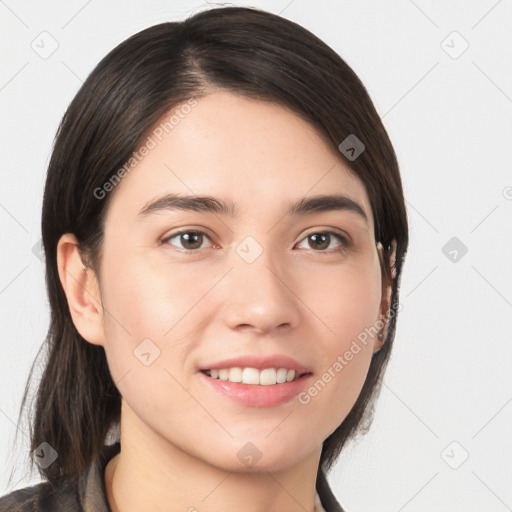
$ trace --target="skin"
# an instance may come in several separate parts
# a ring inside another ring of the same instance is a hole
[[[199,378],[198,369],[207,363],[244,354],[285,354],[311,367],[314,383],[348,349],[357,335],[376,322],[389,308],[389,287],[383,287],[370,204],[364,185],[311,125],[280,105],[244,98],[218,89],[199,99],[197,105],[118,185],[107,214],[100,280],[90,268],[84,269],[72,233],[64,234],[58,243],[58,268],[75,326],[85,340],[104,347],[113,379],[122,396],[121,453],[108,464],[105,474],[107,496],[113,512],[164,511],[239,512],[313,511],[316,477],[323,441],[339,426],[357,399],[366,377],[373,352],[382,346],[377,336],[369,338],[367,345],[306,405],[294,399],[273,408],[250,408],[212,391]],[[139,209],[158,196],[168,192],[214,196],[236,202],[241,213],[239,218],[203,212],[165,211],[137,220]],[[296,216],[286,215],[288,202],[333,191],[350,197],[364,208],[368,222],[352,211],[332,211]],[[263,247],[263,253],[249,265],[234,249],[249,235]],[[132,352],[147,337],[160,349],[160,356],[146,367]],[[196,253],[184,253],[190,246],[180,236],[161,242],[179,229],[202,230],[208,235],[198,241]],[[346,248],[334,237],[319,249],[308,236],[330,228],[352,240]],[[236,453],[250,441],[263,455],[253,467],[245,467]]]

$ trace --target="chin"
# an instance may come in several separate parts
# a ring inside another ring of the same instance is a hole
[[[231,471],[239,473],[252,473],[277,472],[287,470],[299,463],[302,459],[307,457],[307,454],[302,455],[297,453],[297,449],[292,447],[276,451],[275,447],[268,445],[262,448],[257,441],[254,443],[249,442],[241,444],[240,448],[235,449],[235,457],[227,457],[225,452],[222,454],[212,454],[211,464],[227,471]]]

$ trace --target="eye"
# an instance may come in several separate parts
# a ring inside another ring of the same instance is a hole
[[[326,252],[330,253],[336,251],[342,251],[350,245],[348,240],[340,234],[333,231],[324,231],[320,232],[311,233],[302,240],[307,240],[311,242],[309,247],[317,250],[314,252]],[[334,237],[340,244],[331,251],[325,251],[324,249],[328,248],[331,243]]]
[[[194,251],[203,248],[202,242],[206,239],[210,239],[204,232],[200,231],[179,231],[162,240],[162,244],[166,244],[176,237],[182,245],[178,247],[187,251]]]
[[[350,243],[345,237],[340,234],[333,231],[312,232],[303,239],[312,242],[308,245],[317,252],[324,252],[329,253],[338,251],[340,252],[349,247]],[[194,252],[206,247],[202,244],[211,238],[206,233],[196,230],[191,230],[187,231],[180,231],[172,234],[161,241],[162,244],[169,244],[184,250],[184,252]],[[327,250],[332,243],[333,239],[338,241],[338,245],[330,250]],[[169,242],[176,238],[181,245],[176,245]]]

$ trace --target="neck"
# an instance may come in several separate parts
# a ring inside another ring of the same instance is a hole
[[[212,465],[191,455],[148,429],[124,403],[120,431],[121,452],[108,463],[105,472],[105,485],[108,499],[112,512],[138,512],[145,509],[160,512],[186,511],[191,512],[212,512],[220,510],[224,512],[283,512],[314,512],[315,486],[321,448],[294,466],[280,471],[239,472]]]

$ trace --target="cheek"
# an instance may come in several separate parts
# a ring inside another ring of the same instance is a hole
[[[170,329],[179,322],[199,299],[203,287],[196,276],[185,275],[177,267],[161,268],[154,268],[141,258],[134,257],[109,266],[108,274],[108,282],[103,294],[105,306],[111,315],[107,315],[109,322],[118,334],[126,337],[128,330],[133,336],[152,337],[162,339]]]
[[[327,352],[331,354],[343,349],[345,345],[367,328],[374,324],[378,318],[381,300],[381,282],[380,269],[377,262],[372,265],[355,264],[339,268],[335,267],[321,271],[312,279],[305,271],[303,279],[299,280],[302,284],[301,289],[298,293],[318,321],[314,324],[318,331],[318,336],[322,341]]]
[[[113,253],[109,253],[109,258],[105,258],[104,265],[104,285],[102,291],[102,297],[104,309],[104,324],[106,341],[105,349],[110,368],[114,378],[118,378],[127,372],[141,365],[141,361],[136,358],[138,347],[144,349],[141,353],[150,352],[152,359],[160,355],[162,334],[169,329],[172,319],[168,309],[165,305],[162,295],[164,289],[168,288],[169,284],[157,279],[146,267],[133,258],[118,259]]]
[[[367,376],[372,352],[370,348],[362,345],[359,347],[346,350],[342,349],[332,356],[330,361],[303,392],[298,397],[298,401],[303,409],[303,416],[311,428],[321,433],[321,437],[324,439],[334,432],[345,419],[353,407],[361,391]]]
[[[130,371],[130,378],[124,379],[119,389],[137,379],[146,382],[150,379],[157,379],[163,378],[162,389],[168,387],[170,377],[165,368],[174,373],[190,348],[192,341],[204,326],[207,316],[203,314],[206,301],[202,301],[219,276],[198,277],[196,271],[192,274],[179,269],[177,265],[152,265],[149,258],[135,255],[121,259],[109,252],[109,259],[105,258],[104,265],[106,279],[102,291],[102,298],[104,306],[105,349],[109,366],[115,383]]]
[[[105,351],[112,379],[122,396],[142,418],[146,414],[152,415],[158,412],[162,417],[174,410],[187,411],[191,406],[179,383],[182,379],[176,370],[176,361],[182,361],[181,351],[186,351],[186,343],[179,342],[178,338],[187,339],[183,330],[187,323],[187,313],[199,299],[198,286],[187,286],[183,275],[175,275],[162,269],[152,269],[150,265],[136,258],[117,260],[112,255],[111,260],[104,263],[105,273],[108,278],[102,291],[102,297],[104,305]]]
[[[327,437],[341,424],[357,400],[366,379],[373,352],[373,345],[377,332],[375,328],[378,317],[381,298],[380,269],[375,266],[364,269],[352,268],[342,272],[332,273],[325,281],[339,284],[331,285],[322,295],[318,290],[307,293],[309,303],[315,304],[314,313],[321,321],[316,322],[319,334],[315,336],[319,368],[314,379],[298,400],[304,407],[309,421]]]

